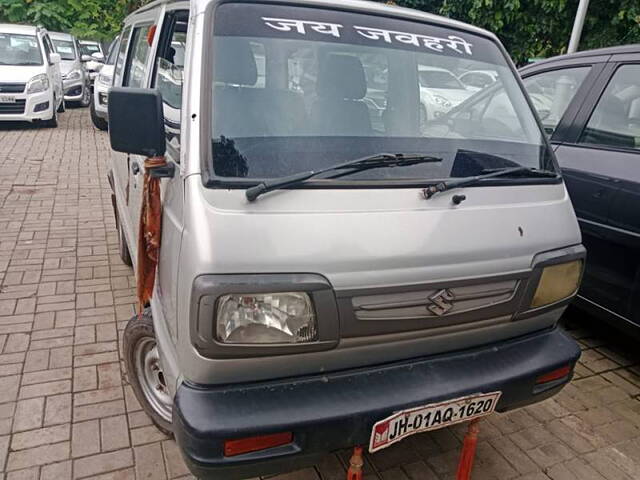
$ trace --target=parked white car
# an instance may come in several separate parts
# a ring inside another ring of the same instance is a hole
[[[46,126],[57,127],[57,113],[64,110],[64,104],[60,65],[60,55],[56,53],[46,30],[35,26],[4,24],[0,24],[0,121],[42,121]]]
[[[90,113],[92,121],[95,127],[106,132],[108,128],[108,91],[112,84],[115,65],[119,44],[119,38],[116,38],[111,45],[106,61],[99,73],[94,83],[93,95],[90,107]]]
[[[493,70],[472,70],[462,73],[458,78],[468,90],[475,92],[483,89],[494,83],[497,80],[498,76],[497,72]]]
[[[471,96],[474,92],[467,89],[453,73],[446,69],[437,67],[422,65],[418,65],[418,73],[420,88],[420,94],[421,108],[420,110],[421,122],[432,120],[441,116],[466,99]]]
[[[91,99],[91,94],[88,75],[81,60],[80,48],[77,39],[70,34],[57,32],[50,32],[50,37],[56,52],[61,55],[60,71],[61,71],[64,93],[64,98],[65,102],[71,102],[82,107],[89,106]]]
[[[85,68],[89,75],[89,78],[92,85],[97,77],[99,72],[103,65],[105,56],[101,45],[98,41],[84,40],[79,40],[82,61],[85,63]]]

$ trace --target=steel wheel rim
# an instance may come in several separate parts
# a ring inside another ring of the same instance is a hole
[[[142,338],[137,344],[134,353],[136,365],[136,374],[143,393],[147,401],[155,412],[164,420],[171,423],[172,417],[172,400],[168,390],[160,362],[156,341],[150,337]]]

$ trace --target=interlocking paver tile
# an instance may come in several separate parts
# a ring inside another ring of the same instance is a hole
[[[108,136],[92,127],[86,109],[69,110],[60,117],[60,128],[49,130],[20,125],[0,126],[0,478],[44,480],[90,479],[94,480],[191,479],[175,442],[159,432],[141,409],[122,371],[122,330],[135,309],[135,281],[130,268],[120,263],[107,176],[109,148]],[[478,480],[631,480],[640,478],[640,354],[620,337],[572,312],[565,322],[584,352],[573,382],[561,394],[542,403],[485,419],[481,424],[480,438],[473,479]],[[365,458],[365,480],[442,480],[454,478],[465,424],[444,430],[415,436],[387,450]],[[351,452],[343,451],[328,455],[314,467],[268,478],[275,480],[343,480]]]

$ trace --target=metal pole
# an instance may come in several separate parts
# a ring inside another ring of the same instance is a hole
[[[587,11],[588,10],[589,0],[580,0],[576,15],[574,22],[573,28],[567,53],[573,53],[577,51],[580,40]]]

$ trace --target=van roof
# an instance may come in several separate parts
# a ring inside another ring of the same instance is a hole
[[[291,0],[291,5],[299,6],[324,7],[340,10],[349,10],[364,13],[371,13],[403,18],[410,20],[426,22],[478,34],[498,42],[497,38],[493,33],[478,27],[448,18],[408,8],[362,0]],[[126,24],[138,14],[168,4],[184,2],[184,0],[155,0],[132,13],[125,20]],[[219,3],[223,0],[190,0],[191,7],[202,12],[208,4]],[[265,3],[282,4],[282,0],[258,0],[254,3]]]
[[[35,35],[40,28],[32,25],[10,24],[0,23],[0,32],[5,33],[24,34]]]

